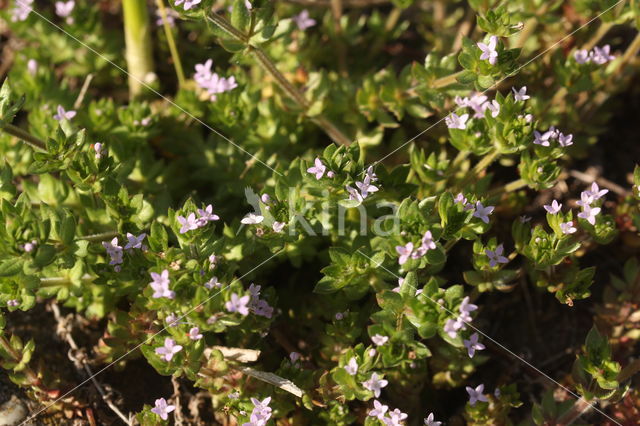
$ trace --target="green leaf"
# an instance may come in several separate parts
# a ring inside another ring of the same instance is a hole
[[[24,259],[17,257],[13,257],[15,258],[6,259],[0,262],[0,277],[5,277],[14,276],[22,272],[24,263]]]

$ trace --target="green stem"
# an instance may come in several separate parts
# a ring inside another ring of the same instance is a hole
[[[564,414],[557,420],[556,425],[559,426],[567,426],[572,424],[580,417],[592,408],[593,408],[593,400],[586,400],[582,397],[577,400],[569,411]]]
[[[169,23],[165,6],[163,0],[156,0],[156,3],[159,10],[162,18],[164,31],[166,36],[169,49],[171,54],[179,85],[179,87],[183,87],[185,82],[185,77],[182,65],[180,56],[173,36],[173,32]]]
[[[482,158],[466,176],[462,181],[459,186],[460,188],[464,188],[472,181],[477,178],[482,171],[488,168],[491,163],[497,158],[499,154],[497,151],[493,151]]]
[[[459,71],[444,77],[437,79],[431,84],[431,88],[437,89],[442,88],[455,83],[457,82],[457,77],[458,77],[465,71]]]
[[[263,50],[250,44],[249,39],[250,37],[232,26],[226,19],[215,13],[212,13],[206,16],[211,22],[227,33],[231,37],[244,44],[249,52],[263,68],[263,69],[273,77],[278,85],[306,114],[311,105],[297,88],[287,80]],[[349,145],[352,141],[338,127],[327,118],[321,114],[308,117],[335,141],[344,145]]]
[[[9,340],[3,335],[0,335],[0,345],[5,351],[9,356],[13,358],[14,362],[19,363],[22,359],[22,355],[16,352],[11,345]],[[28,380],[30,385],[37,391],[43,393],[47,392],[40,387],[40,380],[35,372],[34,372],[28,365],[24,367],[24,372]]]
[[[42,287],[54,287],[68,285],[72,283],[71,279],[67,277],[44,277],[40,279],[40,283]],[[96,278],[90,275],[86,274],[81,277],[82,282],[90,282]]]
[[[138,97],[143,94],[143,89],[149,84],[154,82],[156,78],[154,71],[151,40],[150,24],[146,0],[123,0],[123,6],[124,24],[126,48],[126,57],[129,79],[129,90],[131,99]]]
[[[118,236],[120,234],[116,231],[110,231],[108,232],[100,233],[83,236],[78,237],[78,239],[93,242],[98,242],[108,240]]]
[[[506,193],[514,191],[522,188],[527,186],[527,183],[522,179],[517,179],[501,187],[495,188],[488,192],[488,198],[502,193]]]
[[[39,150],[46,151],[46,146],[45,142],[41,140],[22,129],[18,127],[11,124],[6,124],[2,129],[7,133],[12,135],[22,140],[26,143]]]

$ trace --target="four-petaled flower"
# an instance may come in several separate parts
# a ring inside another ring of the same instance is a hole
[[[545,205],[543,206],[544,208],[549,214],[554,215],[560,212],[562,205],[561,203],[558,203],[558,201],[554,199],[550,205]]]
[[[526,94],[527,90],[527,86],[524,86],[518,90],[515,89],[515,87],[511,87],[514,94],[514,97],[515,101],[524,101],[530,98],[530,96]]]
[[[550,140],[553,136],[553,132],[546,132],[542,134],[536,130],[534,130],[534,136],[535,138],[533,143],[536,144],[547,147],[551,146],[550,145]]]
[[[565,222],[560,224],[560,228],[563,234],[572,234],[576,232],[577,230],[573,225],[573,221],[568,221],[570,222]]]
[[[374,399],[374,408],[368,412],[368,416],[373,417],[375,417],[381,420],[385,417],[384,416],[388,409],[388,406],[381,403],[376,399],[375,401]]]
[[[565,147],[572,145],[573,145],[573,135],[571,134],[566,135],[560,132],[558,135],[558,142],[560,146]]]
[[[361,195],[363,199],[367,197],[370,193],[374,193],[378,191],[378,187],[375,186],[371,184],[371,177],[367,174],[362,182],[355,182],[356,186],[360,191]]]
[[[70,0],[68,1],[55,1],[55,10],[56,14],[60,17],[65,18],[67,23],[72,24],[74,19],[70,16],[75,6],[75,0]]]
[[[189,330],[188,337],[192,340],[198,340],[202,339],[203,335],[200,332],[199,328],[197,327],[193,327]]]
[[[386,426],[402,426],[401,422],[407,418],[408,414],[404,413],[397,408],[392,411],[389,411],[389,416],[391,417],[383,419],[383,423],[384,422]]]
[[[57,114],[54,115],[53,118],[58,121],[66,120],[70,120],[74,117],[75,117],[77,113],[73,110],[67,111],[60,105],[58,105],[57,110]]]
[[[204,287],[210,290],[210,289],[217,288],[221,288],[222,284],[222,283],[219,282],[217,277],[214,276],[208,281],[204,283]]]
[[[448,128],[453,129],[466,129],[466,123],[469,117],[469,114],[463,114],[459,116],[455,113],[451,113],[450,115],[445,118],[445,122]]]
[[[490,250],[485,248],[485,252],[489,259],[489,263],[492,268],[499,264],[504,264],[509,262],[508,258],[502,255],[504,250],[503,245],[501,244],[496,247],[495,251]]]
[[[149,284],[154,291],[152,298],[160,298],[165,297],[171,299],[175,298],[175,292],[170,290],[169,287],[170,282],[168,270],[164,269],[160,274],[153,272],[150,273],[153,281]]]
[[[593,182],[590,189],[588,190],[582,191],[585,193],[594,200],[598,200],[610,191],[607,189],[603,189],[601,190],[596,182]]]
[[[178,6],[184,3],[183,8],[186,11],[191,9],[197,5],[201,3],[201,0],[175,0],[174,3],[175,6]]]
[[[499,115],[500,109],[500,104],[495,100],[491,100],[493,101],[485,103],[487,109],[491,112],[491,116],[495,118]]]
[[[473,333],[470,337],[470,339],[469,340],[463,339],[463,343],[466,348],[467,348],[468,352],[468,356],[472,359],[474,355],[476,350],[484,350],[485,346],[481,343],[478,342],[479,337],[477,333]]]
[[[274,221],[273,225],[272,223],[272,228],[274,232],[279,233],[283,230],[286,224],[283,222]]]
[[[257,215],[253,213],[248,213],[241,221],[242,224],[257,224],[261,223],[264,219],[264,217],[260,215]]]
[[[176,407],[173,405],[168,405],[165,398],[155,399],[155,407],[150,410],[152,412],[157,415],[163,420],[168,420],[168,413],[174,411]]]
[[[210,203],[205,209],[197,209],[199,217],[196,221],[199,226],[203,226],[207,224],[207,222],[220,220],[219,216],[213,213],[213,208]]]
[[[136,248],[141,249],[144,247],[142,243],[146,236],[146,233],[142,233],[138,236],[137,237],[130,233],[126,234],[128,241],[124,248],[126,250],[128,250]]]
[[[362,202],[364,199],[361,194],[358,190],[348,185],[346,185],[346,189],[349,194],[349,200],[353,200],[355,201]]]
[[[375,335],[371,337],[372,342],[377,346],[381,346],[385,344],[389,339],[389,337],[388,336],[384,336],[379,334],[375,334]]]
[[[463,297],[463,299],[459,308],[460,314],[461,312],[460,319],[464,322],[468,322],[472,321],[470,313],[478,309],[478,306],[469,302],[470,300],[469,296]]]
[[[11,299],[6,302],[8,308],[9,307],[16,307],[20,304],[18,300],[16,299]]]
[[[180,345],[176,345],[176,342],[172,338],[167,337],[164,342],[164,346],[159,347],[155,349],[155,354],[161,355],[161,359],[165,360],[167,362],[171,361],[174,355],[184,348]]]
[[[362,382],[362,385],[368,390],[372,391],[377,399],[380,395],[381,389],[388,385],[388,381],[381,378],[379,378],[378,374],[374,372],[368,381]]]
[[[480,58],[480,60],[488,60],[491,65],[495,65],[497,61],[498,55],[496,48],[498,39],[497,36],[492,35],[489,39],[489,43],[487,44],[480,42],[477,43],[478,48],[482,51]]]
[[[347,365],[345,365],[344,369],[346,370],[349,375],[356,375],[358,370],[358,366],[357,361],[355,357],[352,357],[349,361]]]
[[[469,397],[469,403],[472,407],[473,406],[475,405],[477,401],[485,402],[489,402],[487,398],[483,393],[484,388],[484,384],[479,384],[475,389],[468,386],[466,388],[467,393],[468,391]]]
[[[457,332],[461,329],[463,329],[464,325],[463,320],[462,322],[460,318],[456,319],[449,319],[447,320],[443,329],[451,338],[455,338],[457,336]]]
[[[615,59],[615,56],[610,54],[610,46],[605,44],[602,48],[598,47],[594,47],[590,55],[593,62],[599,65],[604,64]]]
[[[226,309],[230,312],[237,312],[244,316],[249,315],[249,307],[247,306],[250,300],[250,296],[246,295],[241,297],[236,294],[237,293],[232,293],[229,302],[228,300],[225,304]]]
[[[584,219],[592,225],[595,225],[596,220],[596,216],[600,213],[601,209],[600,207],[592,207],[588,205],[584,205],[583,207],[582,205],[582,212],[578,213],[578,217]]]
[[[409,242],[404,246],[396,246],[395,248],[397,252],[399,255],[399,259],[398,261],[400,265],[403,265],[411,256],[414,248],[413,243]]]
[[[190,213],[186,218],[182,216],[177,216],[177,220],[181,224],[180,235],[192,230],[198,229],[199,225],[195,215],[195,213]]]
[[[475,212],[474,210],[473,216],[478,218],[482,220],[483,222],[488,224],[489,222],[489,215],[491,215],[495,208],[494,206],[489,206],[485,207],[480,201],[477,201],[475,207]]]
[[[316,25],[316,21],[309,17],[309,12],[305,9],[291,19],[296,23],[296,24],[301,31],[305,30]]]
[[[307,169],[307,172],[315,175],[316,179],[318,180],[322,178],[326,170],[326,167],[318,157],[316,157],[314,161],[314,166],[311,167]]]
[[[110,257],[109,265],[118,265],[123,263],[123,248],[118,245],[118,238],[114,237],[110,242],[102,242],[103,247],[106,249],[107,253]]]
[[[429,415],[425,418],[424,419],[424,426],[441,426],[442,422],[438,421],[435,421],[435,418],[434,413],[429,413]]]

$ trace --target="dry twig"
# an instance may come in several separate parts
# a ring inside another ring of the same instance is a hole
[[[57,326],[56,333],[68,343],[71,348],[68,354],[69,358],[78,370],[84,369],[86,374],[90,377],[92,382],[106,404],[124,423],[130,426],[132,424],[130,418],[124,415],[120,409],[114,404],[109,395],[95,378],[93,372],[87,363],[86,356],[78,347],[71,333],[71,325],[68,317],[62,317],[57,303],[53,302],[50,305],[55,318],[57,322]]]

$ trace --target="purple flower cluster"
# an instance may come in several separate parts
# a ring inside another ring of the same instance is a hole
[[[168,405],[165,398],[155,399],[155,407],[150,410],[150,411],[159,416],[163,420],[168,420],[168,413],[174,411],[176,407],[173,405]]]
[[[372,392],[376,398],[380,397],[381,389],[388,385],[388,381],[383,379],[383,378],[378,376],[378,375],[375,371],[367,381],[361,382],[364,388]]]
[[[403,421],[407,419],[408,415],[397,408],[389,412],[389,407],[383,404],[376,399],[374,402],[374,408],[368,412],[368,416],[376,418],[382,422],[387,426],[401,426]],[[388,412],[388,418],[386,415]]]
[[[610,191],[605,189],[601,190],[596,182],[593,182],[590,190],[586,190],[581,193],[581,200],[576,203],[583,209],[577,216],[580,218],[584,219],[592,225],[595,225],[597,215],[601,212],[601,208],[592,206],[593,203]]]
[[[602,65],[606,63],[615,59],[616,57],[610,54],[610,45],[605,45],[602,47],[594,47],[590,52],[585,49],[581,49],[574,52],[574,58],[578,64],[584,64],[593,62],[598,65]]]
[[[459,308],[460,315],[455,319],[448,319],[444,327],[444,331],[452,338],[456,338],[459,330],[466,330],[466,323],[470,323],[472,320],[470,313],[478,309],[478,306],[469,302],[469,298],[467,295],[463,300]]]
[[[261,401],[255,398],[251,398],[251,402],[253,403],[254,407],[250,416],[250,422],[243,423],[242,426],[266,426],[267,422],[268,422],[272,415],[272,410],[269,406],[270,400],[271,402],[271,397],[268,397]]]
[[[500,105],[495,99],[490,101],[489,101],[487,96],[481,93],[472,93],[470,97],[463,97],[457,96],[453,99],[459,108],[469,108],[475,112],[472,118],[484,118],[487,110],[490,111],[492,117],[497,117],[500,112]],[[466,113],[459,115],[455,113],[452,113],[444,119],[448,128],[455,129],[466,129],[470,115]],[[526,87],[523,87],[520,92],[516,92],[516,100],[522,100],[530,98],[526,94]]]
[[[175,298],[175,292],[169,289],[170,280],[169,277],[169,272],[165,268],[160,274],[153,272],[150,273],[152,280],[153,281],[149,284],[154,291],[152,298],[160,298],[164,297],[170,299]]]
[[[74,21],[71,15],[75,7],[75,0],[70,0],[68,1],[59,1],[55,2],[55,11],[58,16],[65,19],[68,24],[72,24]]]
[[[349,194],[349,200],[353,200],[361,202],[365,199],[370,195],[378,191],[379,189],[377,186],[371,185],[378,180],[376,175],[373,169],[373,166],[369,166],[365,172],[365,176],[362,182],[358,181],[355,182],[356,188],[347,185],[346,189]]]
[[[497,63],[498,55],[496,48],[497,48],[498,37],[493,35],[489,39],[489,43],[487,44],[480,42],[477,43],[478,48],[482,51],[480,58],[480,60],[487,60],[491,65],[495,65]]]
[[[238,86],[234,77],[232,76],[228,78],[221,77],[216,73],[211,71],[212,64],[212,60],[210,59],[203,64],[197,64],[195,67],[196,72],[194,78],[198,86],[206,90],[210,96],[211,101],[216,101],[218,94],[232,90]]]
[[[201,3],[202,0],[175,0],[174,3],[175,6],[179,6],[179,5],[183,4],[183,8],[185,11],[189,10],[193,8],[197,5]]]
[[[395,249],[399,255],[398,264],[403,265],[409,258],[416,259],[421,258],[426,254],[428,250],[435,249],[436,245],[433,239],[431,231],[426,231],[421,240],[420,246],[414,248],[414,244],[410,242],[403,246],[396,246]]]
[[[206,226],[210,222],[220,220],[219,216],[213,213],[213,209],[212,205],[208,205],[205,209],[198,209],[197,211],[198,215],[197,219],[195,213],[189,214],[186,218],[180,215],[176,217],[181,226],[180,233],[183,234],[191,230],[194,230]]]
[[[26,20],[29,15],[33,9],[32,10],[32,5],[35,0],[21,0],[16,2],[15,3],[13,8],[11,11],[11,18],[12,22],[22,21]]]
[[[184,348],[180,345],[176,345],[176,342],[172,339],[167,337],[164,341],[164,345],[155,349],[155,354],[161,355],[161,359],[167,362],[170,362],[175,354],[181,351]]]
[[[102,242],[103,247],[105,248],[110,258],[109,265],[119,265],[123,263],[123,248],[118,245],[118,238],[114,237],[110,242]],[[115,266],[117,272],[120,270],[120,266]]]
[[[567,147],[573,144],[573,135],[569,134],[565,135],[553,126],[551,126],[547,132],[541,133],[534,129],[534,134],[535,138],[533,143],[542,146],[549,147],[552,141],[557,140],[558,144],[562,147]]]
[[[274,309],[270,306],[266,300],[260,298],[261,286],[252,283],[248,290],[250,294],[250,300],[248,304],[249,309],[256,315],[263,316],[267,318],[271,318],[273,314]]]
[[[305,30],[316,25],[316,21],[309,17],[309,12],[305,9],[295,16],[292,19],[301,31]]]

